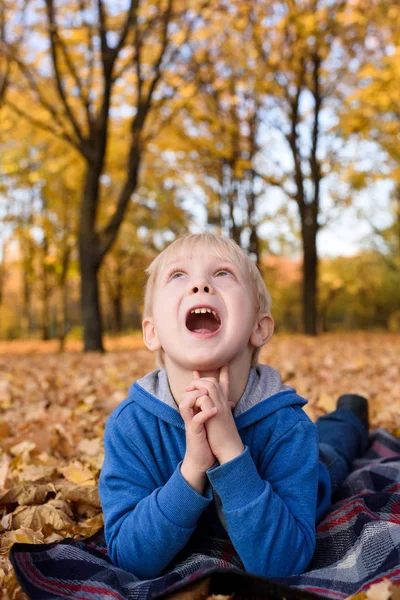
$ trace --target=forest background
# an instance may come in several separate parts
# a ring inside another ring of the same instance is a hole
[[[338,395],[352,391],[369,397],[371,425],[400,435],[400,52],[400,7],[397,0],[4,0],[0,2],[0,583],[4,600],[26,598],[15,580],[7,554],[13,542],[47,543],[69,537],[88,537],[103,525],[97,482],[103,459],[103,433],[106,416],[125,398],[130,384],[154,367],[154,357],[144,348],[139,331],[145,269],[157,253],[178,235],[208,230],[231,236],[256,260],[271,293],[277,334],[261,353],[261,360],[278,369],[284,381],[309,400],[306,410],[312,419],[334,408]]]
[[[272,295],[277,330],[303,331],[309,335],[330,330],[375,328],[398,330],[400,318],[399,253],[400,242],[399,65],[399,3],[387,0],[230,1],[152,2],[135,0],[115,2],[5,0],[0,7],[1,60],[0,73],[0,218],[2,222],[0,261],[0,339],[58,337],[62,347],[67,333],[83,338],[86,351],[103,349],[102,331],[119,334],[139,328],[145,268],[160,249],[181,233],[207,229],[229,235],[239,242],[259,264]],[[344,217],[352,210],[353,223],[369,224],[356,255],[340,258],[340,249],[320,261],[318,235],[327,227],[339,236]]]

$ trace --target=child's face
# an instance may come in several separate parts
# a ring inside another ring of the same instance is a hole
[[[144,320],[143,326],[146,343],[151,350],[163,349],[165,363],[168,369],[168,361],[173,361],[176,365],[191,370],[213,370],[244,356],[250,357],[253,349],[250,342],[257,319],[255,296],[252,283],[236,264],[210,254],[205,247],[194,249],[190,255],[181,254],[171,257],[159,274],[154,290],[152,318]]]

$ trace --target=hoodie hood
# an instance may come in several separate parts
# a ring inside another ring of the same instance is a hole
[[[251,368],[245,390],[233,412],[238,429],[249,425],[261,419],[283,407],[296,404],[302,406],[307,402],[297,395],[294,388],[283,384],[280,374],[274,369],[266,365],[259,365]],[[170,389],[166,369],[156,369],[137,381],[129,390],[129,397],[153,414],[174,425],[184,428],[184,423]]]

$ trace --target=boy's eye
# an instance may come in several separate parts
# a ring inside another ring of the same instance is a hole
[[[168,276],[168,280],[176,279],[182,277],[180,276],[184,276],[184,273],[181,271],[175,270],[177,271],[172,271]]]
[[[219,271],[214,275],[217,277],[223,276],[222,277],[233,275],[234,274],[230,271],[225,269],[223,269]]]

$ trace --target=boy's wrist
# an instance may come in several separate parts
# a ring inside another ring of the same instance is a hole
[[[206,482],[206,474],[195,470],[188,463],[183,460],[180,469],[181,474],[185,480],[198,494],[203,495],[204,490]]]
[[[219,456],[217,457],[220,464],[221,465],[226,463],[236,458],[242,454],[244,452],[245,448],[243,444],[242,443],[241,447],[236,447],[231,449],[224,452]]]

